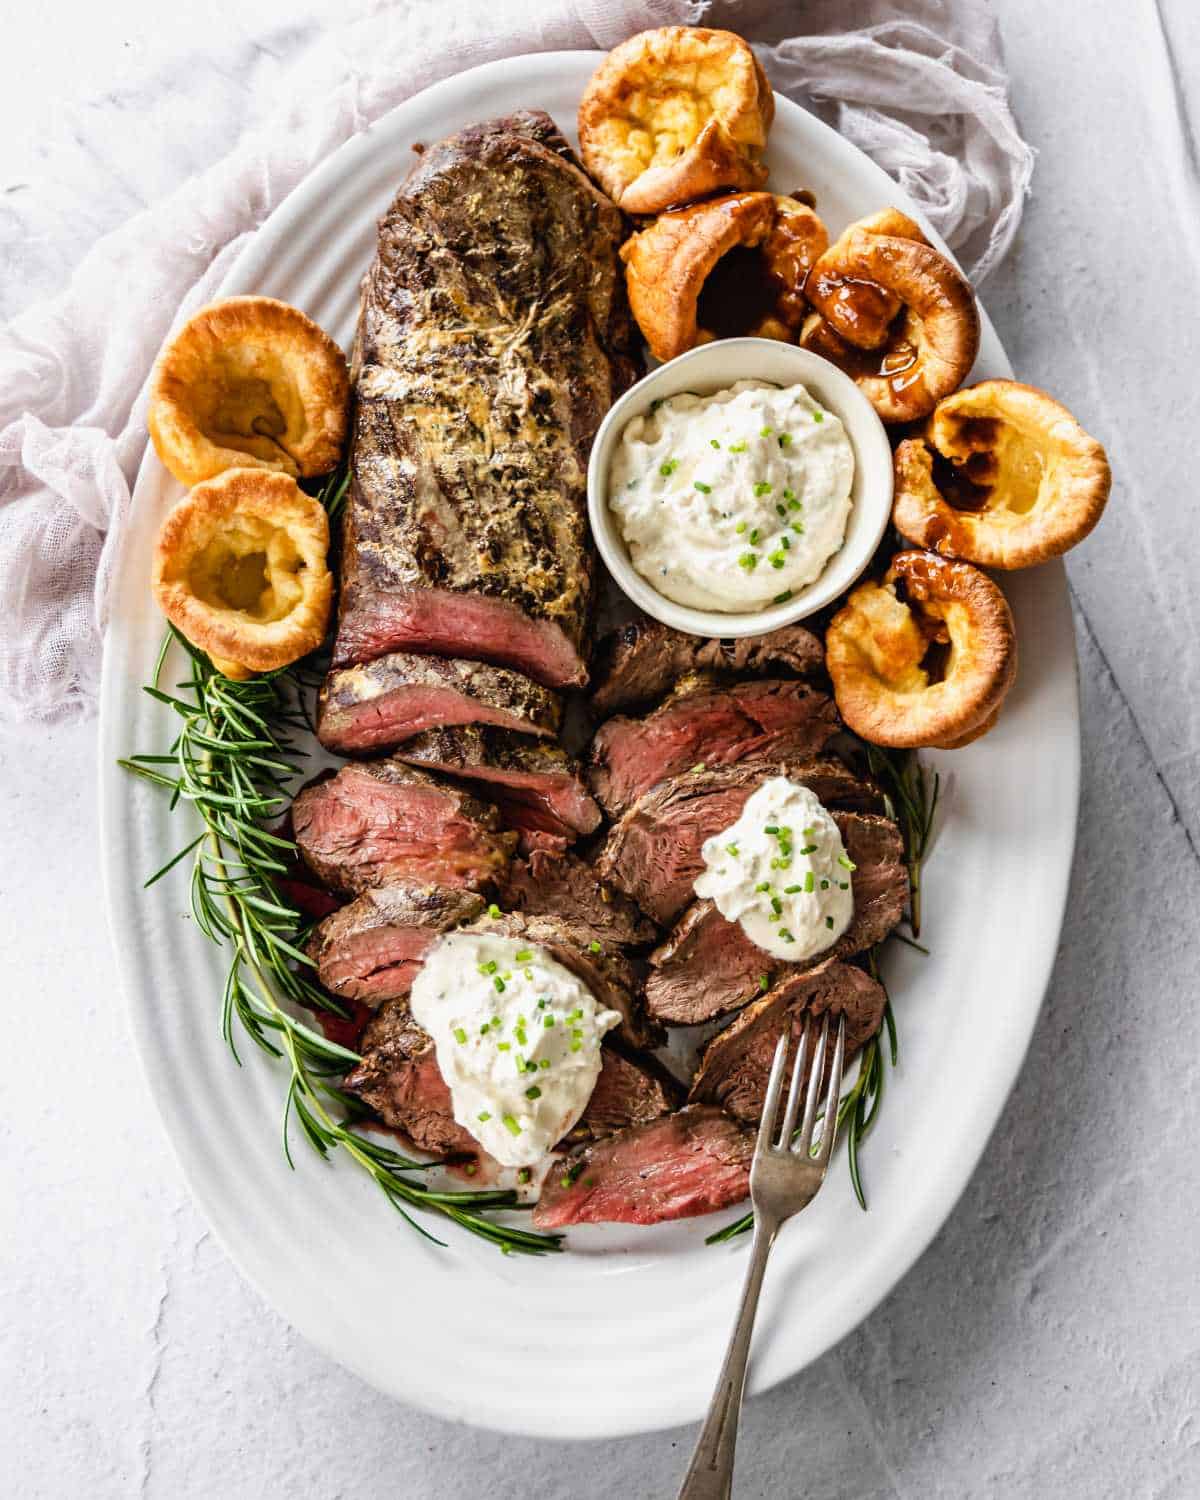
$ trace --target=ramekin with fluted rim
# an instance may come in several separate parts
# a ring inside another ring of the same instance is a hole
[[[593,444],[588,473],[589,518],[600,554],[621,591],[645,613],[671,627],[697,636],[735,638],[756,635],[802,620],[834,601],[860,576],[872,558],[889,522],[893,495],[892,451],[884,428],[873,407],[852,379],[820,355],[780,341],[746,337],[711,342],[685,353],[653,370],[615,402],[602,423]],[[626,543],[607,499],[610,464],[629,420],[646,413],[653,401],[687,392],[707,395],[752,378],[784,386],[803,384],[822,405],[841,419],[856,458],[850,512],[843,544],[829,560],[819,577],[784,603],[749,612],[726,613],[683,606],[661,595],[633,566]]]

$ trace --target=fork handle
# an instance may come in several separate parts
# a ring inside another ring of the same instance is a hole
[[[737,1318],[704,1425],[677,1500],[730,1500],[737,1436],[748,1360],[756,1312],[768,1257],[779,1228],[778,1222],[768,1223],[757,1217],[752,1247]]]

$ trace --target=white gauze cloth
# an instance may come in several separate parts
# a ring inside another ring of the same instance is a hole
[[[212,164],[93,245],[61,294],[0,327],[0,724],[60,720],[91,711],[97,694],[109,581],[129,514],[131,488],[145,448],[146,382],[157,351],[173,325],[213,296],[250,234],[320,160],[406,98],[440,78],[503,55],[558,49],[609,48],[636,31],[673,22],[728,26],[754,41],[775,87],[823,115],[896,178],[957,252],[977,284],[1004,253],[1018,225],[1034,161],[1010,114],[998,32],[983,0],[837,0],[711,0],[424,0],[340,6],[325,22],[272,33],[274,113],[213,110],[203,120]],[[175,148],[196,161],[195,133],[184,129]],[[172,151],[171,138],[154,143],[162,154]],[[246,87],[259,75],[247,64]]]

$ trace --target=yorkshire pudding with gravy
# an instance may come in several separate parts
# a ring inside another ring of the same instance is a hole
[[[792,341],[802,324],[806,308],[804,288],[809,271],[829,242],[820,216],[800,201],[759,191],[728,195],[663,214],[622,246],[630,304],[636,320],[654,356],[664,361],[710,339],[750,334]]]
[[[306,315],[289,305],[268,297],[242,296],[211,304],[195,313],[164,347],[157,362],[150,391],[148,418],[149,433],[160,459],[176,478],[191,486],[233,467],[257,467],[295,477],[310,477],[328,472],[336,465],[346,438],[350,389],[346,360],[340,348]]]
[[[1012,614],[1002,593],[987,576],[970,565],[923,552],[909,551],[895,555],[881,583],[870,581],[855,588],[829,625],[826,638],[827,665],[839,710],[848,727],[869,743],[900,747],[958,748],[990,730],[1016,675],[1017,648]]]
[[[854,378],[886,423],[909,422],[928,415],[939,400],[956,389],[969,372],[979,349],[980,319],[971,287],[948,259],[930,245],[916,224],[898,210],[888,209],[851,225],[812,267],[804,292],[816,311],[805,322],[799,343],[830,358]]]
[[[579,105],[578,124],[582,159],[588,171],[623,210],[634,215],[652,214],[727,189],[759,188],[768,172],[761,159],[775,110],[771,88],[751,48],[743,39],[727,31],[671,25],[637,34],[612,50],[593,74]]]
[[[152,588],[162,611],[190,642],[208,654],[219,671],[234,679],[287,666],[316,648],[326,635],[334,583],[327,566],[330,527],[322,504],[302,492],[290,476],[249,468],[234,468],[196,486],[165,518],[156,541]]]
[[[1062,405],[1041,390],[1013,381],[992,379],[962,390],[940,402],[926,425],[924,437],[906,440],[896,449],[894,526],[908,541],[943,554],[1001,570],[1032,566],[1064,553],[1088,536],[1104,511],[1112,480],[1105,451]]]

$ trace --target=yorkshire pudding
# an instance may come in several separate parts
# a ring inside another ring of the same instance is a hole
[[[252,466],[296,477],[310,477],[330,471],[337,462],[346,438],[349,395],[348,372],[343,352],[318,326],[296,308],[271,298],[244,296],[213,303],[194,314],[161,351],[151,385],[148,416],[149,433],[162,463],[183,483],[193,485],[230,468]]]
[[[800,201],[759,191],[729,195],[660,215],[650,226],[627,241],[622,250],[632,311],[655,357],[665,361],[709,339],[747,334],[793,340],[804,318],[804,287],[809,270],[829,241],[819,215]]]
[[[902,441],[895,455],[896,493],[893,520],[898,531],[911,542],[946,555],[1001,569],[1022,568],[1065,553],[1093,529],[1105,508],[1112,480],[1104,448],[1080,427],[1068,410],[1041,390],[1013,381],[992,379],[962,390],[940,402],[927,424],[924,437]]]
[[[806,321],[799,343],[828,357],[853,377],[886,423],[908,422],[930,414],[937,401],[957,388],[973,364],[979,346],[979,317],[971,288],[955,267],[926,241],[918,226],[896,209],[888,209],[850,226],[813,266],[804,291],[817,312]]]
[[[766,181],[767,170],[761,159],[775,108],[771,88],[752,50],[742,38],[724,30],[671,26],[635,35],[611,51],[593,75],[580,102],[577,120],[584,166],[623,210],[634,215],[651,214],[726,189],[756,188]]]
[[[209,654],[215,667],[229,677],[240,678],[286,666],[316,648],[325,637],[334,586],[326,562],[329,540],[328,520],[322,504],[304,494],[290,476],[237,467],[198,485],[165,517],[155,545],[153,592],[165,615],[189,641]]]
[[[1013,618],[1003,594],[987,576],[970,565],[923,552],[910,551],[895,555],[882,581],[859,585],[829,624],[826,639],[827,664],[839,710],[848,726],[869,743],[891,746],[957,748],[991,729],[1015,676],[1017,655]]]

